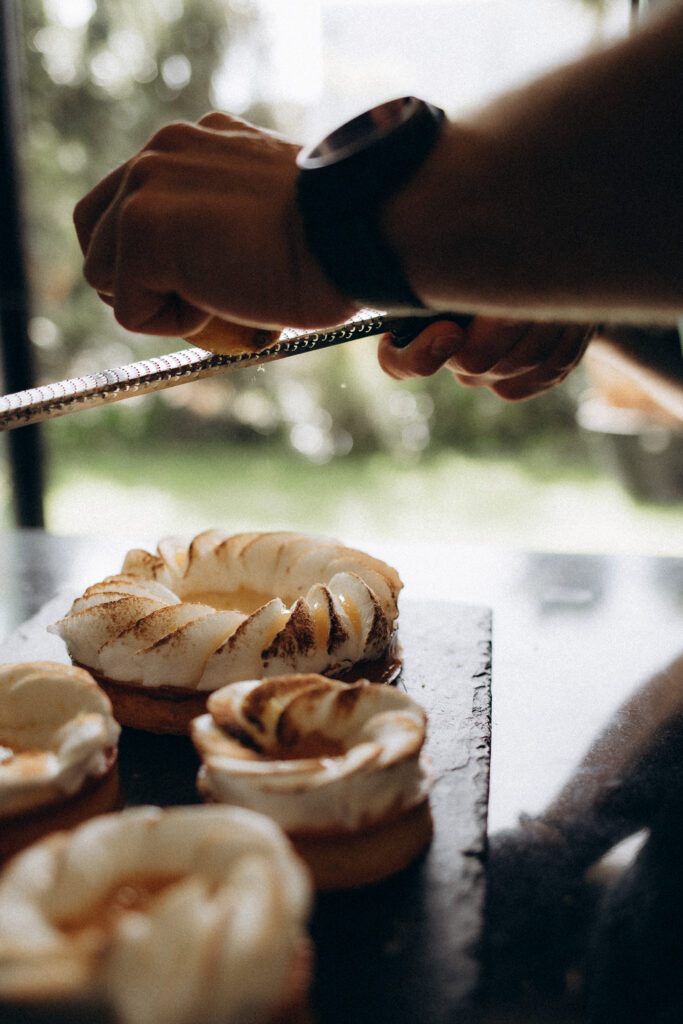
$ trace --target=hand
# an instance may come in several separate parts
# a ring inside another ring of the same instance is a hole
[[[584,325],[513,321],[477,316],[465,330],[449,320],[433,322],[404,349],[394,347],[388,334],[379,339],[378,358],[382,369],[395,379],[431,376],[445,365],[461,384],[467,387],[486,387],[499,396],[510,401],[524,400],[549,389],[564,379],[580,360],[594,332]]]
[[[296,204],[296,145],[223,113],[211,113],[194,124],[172,124],[160,130],[139,153],[109,175],[77,204],[73,218],[85,258],[84,275],[126,328],[144,333],[187,337],[204,328],[212,317],[265,327],[311,327],[337,324],[353,314],[357,309],[335,290],[306,248]]]

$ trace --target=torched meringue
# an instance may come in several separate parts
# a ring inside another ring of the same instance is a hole
[[[309,874],[276,824],[252,812],[227,807],[183,807],[168,809],[145,807],[99,816],[71,831],[53,834],[14,859],[0,878],[0,1004],[107,1008],[118,1024],[259,1024],[271,1021],[292,995],[301,1000],[310,979],[310,952],[306,929],[312,900]],[[298,974],[299,993],[294,994],[292,972]]]
[[[98,779],[107,773],[115,760],[120,727],[113,717],[110,701],[88,672],[80,668],[49,661],[0,664],[0,829],[4,829],[2,821],[62,803],[77,794],[89,780]]]
[[[362,682],[347,684],[317,675],[296,675],[265,680],[251,680],[227,686],[211,694],[207,702],[208,713],[192,721],[191,736],[202,761],[197,782],[205,800],[249,807],[273,817],[297,844],[298,838],[336,838],[372,832],[427,804],[431,780],[430,764],[423,750],[426,732],[426,715],[422,707],[404,693],[391,686]],[[423,836],[432,834],[425,818]]]
[[[267,677],[289,672],[339,672],[361,661],[379,659],[387,650],[397,625],[397,598],[402,585],[396,571],[381,561],[327,539],[293,533],[250,533],[231,536],[215,529],[196,536],[189,545],[175,537],[160,541],[155,555],[139,549],[128,552],[121,573],[89,587],[75,602],[67,615],[48,629],[64,638],[72,660],[104,678],[145,687],[171,686],[207,692],[238,680]]]

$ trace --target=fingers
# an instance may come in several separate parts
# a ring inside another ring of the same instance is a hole
[[[467,336],[466,343],[449,363],[449,367],[455,372],[474,378],[492,376],[497,379],[520,376],[542,366],[552,364],[559,368],[571,362],[581,344],[586,331],[585,325],[573,324],[568,325],[543,322],[511,322],[479,317],[472,324]]]
[[[509,354],[514,362],[514,351],[531,325],[525,323],[480,317],[476,317],[466,330],[450,320],[432,322],[405,349],[397,349],[392,345],[390,334],[381,338],[378,350],[378,357],[383,370],[396,379],[431,376],[446,364],[455,373],[462,373],[473,379],[486,374],[504,357]]]
[[[125,258],[119,250],[118,224],[126,199],[154,174],[163,174],[163,160],[156,159],[156,154],[172,154],[185,148],[190,134],[196,135],[192,143],[196,145],[202,133],[209,138],[214,131],[236,130],[257,133],[258,129],[241,120],[219,112],[213,112],[202,118],[196,126],[184,123],[169,124],[156,133],[139,153],[115,169],[76,204],[73,216],[78,241],[85,257],[84,275],[105,302],[116,307],[121,304],[112,301],[117,266]],[[160,322],[178,318],[180,308],[172,298],[164,301],[165,309],[158,308]],[[152,218],[148,217],[144,228],[148,228]],[[123,310],[124,321],[128,317]]]
[[[183,243],[184,225],[188,219],[184,213],[192,198],[183,203],[176,202],[169,217],[164,195],[151,190],[144,194],[134,192],[122,202],[116,214],[102,219],[98,232],[98,249],[92,265],[87,258],[84,269],[88,280],[101,282],[111,274],[112,304],[116,318],[126,329],[156,335],[185,336],[202,328],[210,318],[210,313],[181,297],[177,291],[176,276],[181,260],[178,253],[196,251],[189,241]],[[112,248],[114,252],[111,264],[107,264],[106,259]],[[100,261],[104,252],[105,262]]]
[[[124,164],[113,171],[76,204],[73,216],[75,229],[79,243],[84,254],[87,252],[93,232],[102,214],[114,199],[119,189],[126,172],[128,165]]]
[[[534,333],[535,323],[478,316],[473,319],[466,333],[463,343],[448,361],[449,369],[476,379],[497,371],[499,366],[503,366],[503,376],[516,369],[525,370],[537,363],[539,355],[542,359],[552,344],[543,335],[539,336]]]
[[[121,261],[121,249],[128,231],[134,231],[139,244],[133,255],[141,249],[150,248],[150,231],[157,232],[154,225],[155,217],[153,197],[160,194],[160,190],[156,188],[150,197],[145,193],[141,200],[140,196],[148,180],[156,174],[166,176],[166,157],[146,149],[109,177],[119,181],[115,193],[108,195],[112,189],[103,190],[107,179],[91,193],[92,203],[89,213],[94,223],[85,249],[84,274],[89,284],[99,292],[108,295],[114,295],[114,279],[117,273],[117,266]],[[97,212],[96,205],[101,197],[102,202]]]
[[[231,116],[216,111],[203,117],[198,124],[171,124],[161,129],[137,155],[113,172],[79,203],[74,218],[83,253],[85,278],[113,309],[120,324],[133,331],[186,336],[202,328],[210,317],[267,327],[309,327],[340,323],[358,308],[337,292],[308,251],[296,207],[296,144]]]
[[[200,118],[197,123],[199,126],[216,130],[226,130],[233,127],[237,123],[247,126],[247,123],[228,114],[218,111],[212,111]]]
[[[265,135],[277,140],[288,141],[279,132],[261,127],[235,116],[221,112],[213,111],[203,116],[197,123],[200,127],[220,132],[244,135],[252,135],[262,140]]]
[[[140,152],[105,176],[93,189],[76,204],[73,216],[76,233],[83,252],[86,253],[93,233],[103,213],[107,210],[120,194],[132,168],[143,153],[156,150],[161,151],[172,149],[177,146],[180,139],[190,126],[182,123],[168,125],[155,134]]]
[[[197,123],[200,127],[222,132],[229,131],[238,131],[258,135],[264,133],[262,129],[238,117],[218,111],[212,111],[200,118]]]
[[[431,376],[445,365],[465,342],[465,331],[452,321],[443,320],[430,323],[406,348],[398,349],[392,343],[390,334],[383,335],[380,339],[378,347],[378,358],[381,368],[391,377],[397,380]]]
[[[171,225],[178,225],[177,211],[173,210],[166,193],[174,179],[193,183],[192,159],[184,155],[191,137],[194,152],[198,146],[211,147],[212,131],[181,123],[166,126],[154,136],[143,150],[109,175],[78,204],[74,212],[75,227],[84,255],[84,276],[104,301],[113,307],[117,320],[128,329],[153,334],[183,335],[202,328],[209,318],[209,314],[180,299],[167,268],[178,260],[172,254],[183,250],[183,240],[171,243]],[[224,114],[205,119],[221,126],[234,122]]]
[[[510,401],[521,401],[547,390],[563,381],[580,360],[591,337],[593,331],[580,324],[561,325],[544,323],[520,325],[518,341],[487,371],[479,374],[463,373],[461,367],[473,365],[467,356],[463,359],[461,354],[450,360],[448,366],[462,385],[468,387],[487,387],[500,397]]]
[[[430,376],[445,365],[464,387],[486,387],[508,401],[521,401],[547,390],[563,380],[579,361],[593,333],[584,325],[523,322],[481,317],[476,317],[465,331],[448,320],[431,323],[406,349],[395,349],[388,334],[380,339],[378,357],[382,369],[396,379]]]
[[[491,386],[492,391],[508,401],[522,401],[544,392],[561,383],[579,363],[594,334],[594,327],[587,327],[579,325],[570,325],[562,329],[562,339],[550,357],[542,364],[523,374],[496,383]]]
[[[120,324],[130,330],[158,335],[183,336],[203,326],[209,318],[209,313],[196,308],[178,296],[170,268],[175,262],[173,255],[176,249],[172,236],[178,233],[179,222],[177,217],[169,218],[164,214],[163,200],[157,193],[141,194],[134,191],[109,207],[100,218],[92,234],[84,262],[84,276],[104,301],[111,305]]]

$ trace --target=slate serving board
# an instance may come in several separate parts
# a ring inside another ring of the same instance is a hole
[[[474,1015],[473,1001],[479,977],[477,946],[482,934],[485,890],[484,862],[490,755],[491,705],[491,616],[488,609],[453,603],[412,601],[402,599],[400,621],[403,667],[397,684],[425,707],[429,717],[427,749],[433,763],[435,782],[431,797],[435,836],[427,853],[400,875],[379,884],[350,892],[325,894],[317,897],[311,926],[316,952],[316,966],[311,998],[313,1021],[318,1024],[466,1024]],[[148,735],[124,728],[118,760],[127,805],[197,803],[194,781],[198,762],[189,739]],[[40,658],[67,660],[62,642],[44,631],[70,605],[71,597],[54,599],[0,646],[0,661],[33,660]]]

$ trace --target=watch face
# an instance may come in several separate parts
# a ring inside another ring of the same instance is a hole
[[[320,142],[313,146],[301,151],[297,162],[300,168],[313,169],[341,161],[371,145],[417,114],[424,105],[423,101],[410,96],[388,101],[366,111],[336,129]]]

